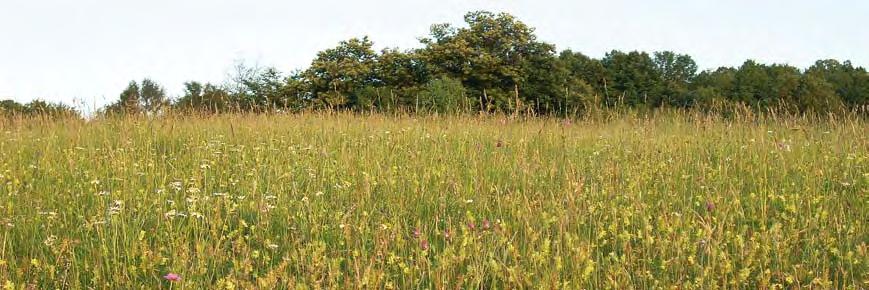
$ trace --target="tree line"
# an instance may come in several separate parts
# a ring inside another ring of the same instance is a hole
[[[22,104],[8,99],[6,100],[0,100],[0,117],[13,116],[34,116],[57,117],[80,117],[79,113],[73,107],[60,103],[52,103],[41,100],[34,100],[28,103]]]
[[[648,108],[675,107],[708,110],[735,104],[761,110],[773,108],[796,113],[857,111],[866,112],[869,105],[869,75],[866,70],[847,61],[820,60],[806,70],[783,64],[764,64],[749,60],[738,67],[729,67],[700,71],[691,56],[670,51],[651,52],[612,50],[599,60],[571,50],[557,51],[554,45],[538,40],[533,29],[510,14],[479,11],[466,14],[462,27],[445,24],[432,25],[428,36],[421,38],[422,48],[406,50],[391,48],[375,51],[373,42],[366,37],[349,39],[318,53],[308,68],[284,74],[279,69],[238,66],[230,79],[223,84],[187,82],[182,96],[170,101],[161,85],[147,79],[130,83],[116,102],[101,109],[102,114],[158,113],[167,110],[205,113],[322,110],[432,112],[445,113],[480,112],[525,113],[567,116],[580,115],[591,107],[629,107]]]

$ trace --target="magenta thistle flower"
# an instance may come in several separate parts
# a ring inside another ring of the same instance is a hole
[[[449,230],[445,230],[444,233],[444,237],[447,239],[451,239],[451,234]]]
[[[415,238],[419,238],[421,234],[420,230],[417,228],[418,229],[414,229],[413,233],[413,237]]]
[[[163,278],[169,281],[175,282],[181,280],[181,276],[175,273],[169,273],[165,275],[164,274]]]
[[[467,225],[470,231],[471,229],[472,231],[475,230],[475,224],[472,222],[468,222],[468,225]]]
[[[489,220],[487,219],[486,218],[483,222],[482,226],[483,230],[489,230],[491,226],[491,224]]]
[[[423,240],[420,242],[420,246],[423,251],[427,251],[429,248],[429,244],[427,240]]]
[[[711,201],[707,201],[706,204],[706,208],[708,212],[711,212],[715,209],[715,205]]]

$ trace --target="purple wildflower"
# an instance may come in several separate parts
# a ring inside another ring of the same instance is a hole
[[[181,276],[175,273],[169,273],[162,277],[165,279],[169,281],[176,282],[181,280]]]

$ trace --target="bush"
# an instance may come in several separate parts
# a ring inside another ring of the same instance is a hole
[[[466,91],[461,82],[452,78],[444,77],[429,81],[418,95],[418,109],[426,111],[442,113],[452,113],[469,112],[469,101],[466,97]]]

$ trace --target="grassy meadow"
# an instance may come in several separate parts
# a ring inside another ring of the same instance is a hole
[[[6,289],[492,289],[622,289],[810,288],[869,289],[869,122],[859,118],[824,119],[757,117],[720,118],[694,113],[667,113],[651,115],[630,114],[570,121],[552,118],[511,118],[507,116],[426,117],[308,113],[292,115],[228,115],[205,117],[134,118],[90,121],[0,120],[0,281]]]

